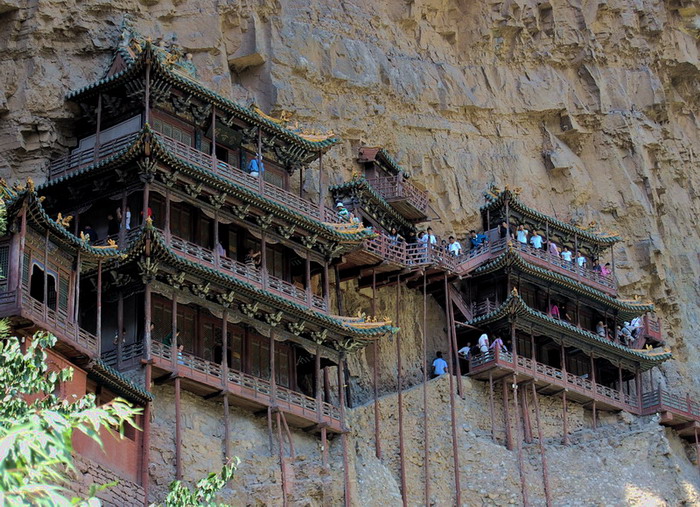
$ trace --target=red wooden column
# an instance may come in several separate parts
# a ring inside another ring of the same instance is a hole
[[[408,499],[405,463],[405,453],[403,423],[403,402],[402,369],[401,340],[398,331],[394,337],[396,342],[397,364],[397,390],[399,449],[400,473],[402,502],[405,507],[408,505]],[[396,310],[395,323],[398,328],[400,324],[400,296],[401,278],[398,274],[396,286]]]
[[[44,257],[43,282],[43,312],[44,322],[47,322],[48,314],[48,263],[49,241],[49,229],[47,228],[45,235]],[[31,277],[31,270],[30,275]]]
[[[319,201],[318,203],[321,222],[325,220],[325,206],[324,206],[326,194],[325,193],[323,166],[322,158],[323,160],[323,154],[320,150],[319,155]]]
[[[97,307],[96,326],[97,348],[97,356],[100,357],[101,353],[102,321],[102,260],[98,260],[97,283],[97,301],[96,305]],[[119,329],[119,334],[121,331]]]
[[[171,360],[173,373],[177,375],[179,367],[178,348],[179,346],[177,332],[177,318],[178,308],[177,293],[174,289],[172,292],[171,311]]]
[[[261,227],[261,272],[263,289],[267,289],[268,281],[267,256],[266,249],[266,238],[265,229]],[[260,174],[260,178],[262,179],[262,174]]]
[[[117,323],[118,327],[117,338],[117,370],[121,372],[121,367],[123,352],[123,346],[125,338],[125,334],[124,332],[125,328],[124,317],[124,305],[123,292],[120,288],[118,296],[117,313]]]
[[[98,155],[99,153],[100,141],[102,110],[102,94],[99,92],[98,97],[97,113],[96,130],[94,145],[93,156],[94,161],[97,161]]]
[[[314,307],[312,305],[313,298],[311,283],[311,250],[307,248],[307,253],[305,261],[305,283],[307,306],[310,308]]]
[[[80,287],[80,282],[81,262],[82,264],[81,256],[81,252],[79,248],[76,255],[76,268],[75,281],[74,298],[73,313],[72,317],[76,325],[76,337],[79,330],[79,309]],[[21,285],[21,278],[20,279],[20,287]]]
[[[508,380],[504,378],[502,381],[503,401],[504,416],[504,420],[506,437],[506,446],[508,450],[513,450],[514,445],[511,427],[510,414],[509,409]]]
[[[211,141],[212,145],[211,148],[212,170],[215,173],[217,173],[217,167],[216,144],[216,106],[212,105],[212,114],[211,118],[212,130],[212,137]]]
[[[151,65],[151,61],[149,58],[146,63],[145,78],[145,92],[144,101],[145,105],[144,118],[144,124],[150,124],[150,83]]]
[[[323,270],[323,293],[324,301],[326,308],[330,311],[329,293],[330,293],[329,271],[328,266],[328,260],[324,259]]]
[[[568,414],[567,393],[567,389],[565,388],[562,394],[563,410],[563,445],[569,445],[568,424]],[[566,362],[565,357],[565,348],[563,344],[561,346],[561,358],[562,374],[565,385],[567,382]]]
[[[345,398],[344,379],[345,357],[345,353],[341,351],[338,367],[339,409],[340,409],[341,425],[344,430],[341,436],[343,451],[344,486],[345,495],[344,496],[344,501],[345,507],[350,507],[352,504],[352,498],[351,485],[349,475],[348,452],[347,433],[345,430]]]
[[[423,318],[422,341],[423,383],[423,418],[424,440],[424,478],[425,482],[424,497],[424,503],[426,506],[430,505],[430,482],[429,459],[429,442],[428,407],[428,396],[427,383],[428,379],[427,364],[427,277],[427,273],[424,269],[423,274]]]
[[[519,422],[520,418],[520,413],[518,401],[518,386],[516,373],[514,373],[512,378],[513,386],[513,394],[514,412],[516,423],[517,452],[518,456],[518,464],[521,486],[521,491],[523,499],[523,506],[529,506],[529,498],[523,460],[522,443],[522,437],[520,431],[520,426]]]
[[[170,245],[172,236],[171,227],[171,190],[167,188],[165,198],[165,229],[164,231],[165,241],[167,245]]]
[[[551,507],[552,503],[549,483],[548,464],[546,458],[543,435],[540,418],[540,410],[535,382],[533,380],[532,385],[532,389],[534,402],[539,445],[542,463],[543,480],[546,503],[546,507]]]
[[[378,354],[379,350],[377,345],[377,341],[372,342],[373,352],[373,383],[374,401],[375,453],[377,458],[382,460],[382,450],[380,436],[380,414],[378,402]],[[374,268],[372,270],[372,304],[371,309],[373,318],[376,318],[376,272]]]
[[[175,419],[176,417],[175,426],[175,444],[176,442],[175,458],[176,480],[182,480],[182,455],[181,442],[182,438],[181,431],[181,380],[179,376],[175,376]]]
[[[494,400],[494,392],[493,375],[492,371],[489,371],[489,408],[491,424],[491,433],[492,441],[496,443],[495,430],[495,423]]]
[[[593,355],[590,356],[591,379],[593,390],[594,397],[597,392],[596,385],[596,380],[595,361]],[[592,403],[592,408],[593,428],[596,429],[597,427],[597,408],[595,398]]]

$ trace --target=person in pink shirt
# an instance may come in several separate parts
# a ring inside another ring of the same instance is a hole
[[[550,307],[549,312],[550,316],[557,319],[560,319],[560,311],[558,305],[557,305],[553,303]]]
[[[600,272],[602,276],[608,276],[611,274],[610,263],[607,263],[603,266],[601,266],[601,270]]]
[[[551,241],[549,243],[549,248],[548,248],[550,255],[551,255],[558,258],[560,257],[560,252],[558,247],[555,242]]]

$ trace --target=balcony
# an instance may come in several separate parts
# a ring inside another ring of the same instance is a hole
[[[36,325],[55,335],[60,340],[56,348],[67,346],[81,354],[93,357],[99,354],[99,344],[97,336],[90,333],[79,327],[78,323],[71,319],[66,311],[60,309],[54,310],[47,305],[31,296],[28,285],[22,284],[22,291],[7,291],[0,293],[0,317],[8,317],[19,316],[31,321]]]
[[[184,386],[197,394],[205,396],[220,391],[225,391],[235,400],[236,404],[256,411],[268,407],[273,407],[283,411],[291,423],[299,427],[307,428],[322,424],[327,425],[328,429],[337,433],[344,432],[340,419],[340,408],[281,386],[273,386],[270,381],[229,368],[227,373],[223,371],[221,364],[208,361],[187,353],[178,353],[176,361],[173,356],[173,348],[158,342],[153,342],[152,347],[154,368],[161,373],[169,373],[182,377]]]
[[[534,380],[539,392],[546,394],[556,394],[566,389],[568,399],[582,403],[596,401],[598,408],[606,410],[623,410],[633,413],[640,413],[640,407],[636,396],[627,394],[584,378],[522,356],[517,356],[517,362],[510,352],[502,352],[490,349],[488,353],[475,356],[469,361],[469,376],[481,380],[486,380],[490,378],[502,378],[506,376],[515,374],[518,382],[529,380]]]
[[[407,219],[413,221],[424,220],[427,216],[429,202],[428,193],[417,188],[401,174],[393,176],[372,178],[368,179],[370,185],[399,213]]]
[[[328,309],[325,299],[314,294],[291,283],[268,274],[265,271],[229,258],[217,255],[214,251],[177,237],[171,236],[168,244],[177,254],[193,262],[204,265],[251,284],[258,288],[286,299],[306,306],[320,312],[326,313]]]
[[[219,160],[190,146],[168,137],[155,131],[155,138],[166,147],[174,156],[200,168],[215,174],[275,202],[280,205],[291,209],[307,217],[320,222],[340,223],[340,219],[334,210],[302,198],[273,184],[264,181],[260,178],[254,177],[238,168]],[[97,150],[92,149],[75,152],[54,161],[49,165],[49,180],[51,180],[68,175],[80,169],[105,159],[119,152],[139,137],[142,133],[131,133],[99,146]]]
[[[660,387],[656,390],[642,394],[642,415],[649,415],[657,413],[661,415],[661,424],[672,427],[678,432],[680,436],[695,440],[695,432],[700,430],[700,403],[690,398],[690,395],[683,396],[679,396],[662,389]]]

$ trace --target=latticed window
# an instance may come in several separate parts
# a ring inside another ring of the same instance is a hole
[[[68,279],[64,276],[61,276],[59,280],[59,293],[58,297],[59,301],[59,310],[66,312],[68,311],[69,287]]]
[[[161,120],[156,117],[153,121],[153,127],[156,131],[160,132],[166,136],[189,146],[192,146],[193,142],[191,133]]]
[[[7,278],[9,271],[9,245],[0,246],[0,287],[7,287]]]
[[[29,281],[30,261],[30,254],[29,252],[25,252],[23,257],[23,261],[22,280],[24,285],[28,285]]]

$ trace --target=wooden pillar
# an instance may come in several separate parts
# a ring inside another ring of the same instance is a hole
[[[343,451],[344,486],[344,502],[346,507],[350,507],[352,503],[351,486],[349,476],[348,454],[347,437],[347,432],[344,431],[341,436]],[[344,381],[345,357],[343,352],[341,352],[338,365],[339,407],[342,427],[345,428],[345,401],[343,385]]]
[[[127,212],[126,214],[127,202],[127,192],[125,189],[122,194],[121,203],[121,212],[120,227],[119,231],[118,240],[119,247],[123,249],[127,247],[126,242],[126,237],[127,233],[126,226],[127,225],[126,220]]]
[[[124,307],[123,292],[120,288],[118,295],[117,312],[117,324],[118,328],[117,335],[117,370],[121,371],[122,364],[123,348],[125,337]]]
[[[330,393],[330,381],[329,376],[328,367],[324,367],[323,369],[324,381],[324,398],[327,403],[330,403],[331,398]]]
[[[97,115],[96,126],[96,131],[94,145],[94,150],[93,155],[94,161],[97,161],[98,156],[99,152],[102,117],[102,93],[98,93]]]
[[[494,400],[494,392],[493,375],[492,371],[489,371],[489,407],[491,426],[491,436],[494,443],[496,442],[495,431],[495,423]]]
[[[259,165],[262,161],[262,128],[259,126],[258,131],[257,150],[258,156],[257,158]],[[259,190],[261,195],[265,195],[264,175],[264,171],[259,170],[258,183],[259,181]]]
[[[567,391],[566,387],[562,394],[563,408],[563,441],[564,445],[569,445],[568,426],[568,416]],[[560,348],[561,352],[561,366],[563,379],[565,384],[567,383],[566,358],[565,360],[565,348],[563,343]]]
[[[527,389],[518,390],[521,396],[522,418],[523,425],[524,431],[524,439],[526,443],[531,443],[533,439],[531,423],[530,418],[529,405],[527,393]]]
[[[281,412],[277,410],[276,415],[277,431],[279,455],[281,475],[282,503],[283,507],[288,506],[288,483],[286,475],[286,468],[284,454],[284,448],[281,427]]]
[[[43,305],[43,310],[44,322],[47,322],[48,316],[48,271],[49,235],[49,230],[47,227],[45,234],[44,258],[43,281],[43,293],[42,297]],[[31,277],[31,268],[30,270],[30,279]]]
[[[595,360],[592,354],[590,358],[591,381],[592,383],[594,397],[597,391],[596,386],[596,379]],[[592,405],[592,410],[593,428],[597,430],[597,409],[596,402],[597,401],[593,400]]]
[[[230,412],[228,392],[226,390],[223,394],[223,406],[224,428],[224,463],[226,464],[230,462],[231,458],[231,447],[230,436],[231,432],[230,427]]]
[[[312,308],[313,297],[311,283],[311,251],[312,250],[308,249],[305,261],[305,286],[307,303],[307,307]]]
[[[270,398],[271,398],[270,402],[272,406],[277,407],[276,399],[277,391],[275,369],[275,347],[274,332],[271,328],[270,333],[269,349],[270,357],[270,391],[271,389]]]
[[[78,332],[79,326],[79,309],[80,291],[80,287],[81,257],[81,252],[79,248],[76,255],[76,266],[75,287],[74,294],[75,298],[74,303],[74,309],[73,320],[76,324],[76,333]],[[21,284],[21,270],[20,272],[20,286]]]
[[[97,354],[99,358],[101,355],[101,349],[102,345],[101,341],[102,335],[102,260],[98,260],[97,281],[97,293],[96,297],[97,297],[96,305],[97,309],[96,322],[96,328],[97,346],[98,350]]]
[[[372,343],[373,349],[373,375],[374,407],[375,439],[375,454],[378,459],[382,459],[382,451],[380,435],[380,414],[378,402],[378,356],[379,350],[377,340]],[[372,271],[372,302],[371,309],[373,318],[376,317],[376,273],[374,269]]]
[[[322,421],[323,407],[322,392],[320,364],[321,364],[321,353],[320,344],[317,344],[315,353],[314,368],[315,394],[317,410],[317,421],[320,426]]]
[[[171,212],[172,202],[171,197],[172,193],[170,189],[167,188],[165,198],[165,215],[164,220],[165,226],[164,232],[165,240],[166,244],[170,245],[172,236],[171,223]]]
[[[429,438],[428,409],[428,400],[427,383],[428,379],[427,366],[427,285],[427,273],[425,269],[423,272],[423,315],[422,338],[423,386],[423,416],[424,442],[424,480],[425,484],[424,493],[424,505],[430,506],[430,482],[429,459]]]
[[[323,270],[323,296],[325,305],[330,311],[329,295],[330,289],[329,276],[328,261],[324,259]]]
[[[219,212],[220,211],[216,210],[214,220],[214,253],[215,265],[218,269],[220,266],[220,258],[221,256],[219,250],[220,243],[219,230]]]
[[[640,369],[638,366],[636,369],[635,379],[635,383],[637,399],[638,406],[641,411],[642,405],[642,397],[641,376]]]
[[[151,62],[149,59],[146,64],[145,77],[145,93],[144,104],[145,108],[144,115],[144,124],[149,126],[150,122],[150,86]]]
[[[176,418],[175,425],[175,435],[176,451],[175,449],[176,480],[182,480],[182,460],[181,437],[181,385],[180,378],[178,375],[175,379],[175,414]]]
[[[611,246],[611,258],[612,270],[612,274],[614,281],[616,278],[616,270],[615,261],[614,250],[614,246],[615,245]]]
[[[618,371],[619,391],[622,393],[624,393],[623,389],[623,385],[622,370],[620,365],[618,363]]]
[[[144,291],[144,312],[145,316],[144,321],[145,328],[144,335],[144,351],[146,360],[152,360],[152,345],[151,341],[152,339],[150,325],[152,320],[151,317],[151,293],[152,291],[150,283],[146,283]]]
[[[335,280],[335,288],[336,294],[338,315],[342,316],[344,313],[343,301],[341,289],[340,284],[340,279],[339,268],[337,264],[334,266]]]
[[[152,407],[151,402],[147,402],[144,409],[143,416],[143,434],[141,444],[141,463],[140,475],[141,485],[144,490],[144,496],[146,500],[148,499],[149,483],[149,472],[148,468],[150,461],[150,420]],[[151,379],[152,377],[151,364],[145,364],[145,389],[150,392],[151,388]]]
[[[532,389],[535,408],[536,421],[538,433],[538,438],[542,464],[543,481],[546,504],[547,507],[551,507],[552,503],[548,477],[548,464],[546,458],[542,428],[540,418],[540,412],[539,405],[535,383],[532,381]]]
[[[261,228],[261,272],[263,289],[267,289],[268,279],[267,259],[266,246],[266,237],[265,230]],[[258,178],[262,179],[262,174],[260,174]]]
[[[404,507],[408,505],[408,498],[405,464],[404,432],[403,429],[403,400],[402,369],[401,340],[398,331],[394,336],[396,344],[397,364],[397,391],[399,446],[400,476],[401,484],[401,494]],[[395,300],[396,310],[395,322],[396,328],[400,326],[400,297],[401,278],[398,274],[396,286],[396,302]]]
[[[178,349],[179,345],[178,341],[177,330],[178,325],[177,322],[178,305],[177,296],[177,291],[173,290],[172,292],[171,311],[171,359],[173,372],[177,373],[179,360],[178,355]]]
[[[502,381],[503,398],[504,416],[505,425],[506,441],[506,446],[508,450],[513,450],[514,445],[512,433],[511,428],[509,407],[508,394],[508,380],[504,378]]]
[[[516,374],[513,374],[512,380],[513,390],[513,394],[514,412],[516,424],[517,451],[518,455],[518,464],[521,486],[521,490],[524,506],[529,506],[529,498],[523,460],[522,445],[522,438],[520,432],[520,427],[519,420],[521,419],[518,401],[518,386]]]
[[[444,287],[446,306],[446,314],[448,338],[450,355],[450,361],[454,366],[449,369],[450,375],[457,375],[457,380],[458,392],[461,396],[463,392],[461,378],[461,370],[459,362],[457,343],[454,321],[453,308],[451,297],[449,290],[447,274],[446,272],[444,275]]]
[[[457,433],[457,419],[455,401],[454,376],[450,370],[448,373],[449,379],[451,419],[452,442],[453,450],[453,464],[456,498],[456,503],[458,506],[462,506],[461,493],[460,464],[459,457],[459,449]],[[452,341],[450,341],[450,357],[453,357],[455,352],[453,349]]]
[[[325,194],[323,166],[322,157],[323,159],[323,153],[319,151],[319,200],[318,204],[321,221],[325,221]]]
[[[216,106],[212,105],[212,114],[211,119],[212,131],[211,142],[212,144],[211,149],[212,167],[212,171],[217,174],[217,168],[216,143]]]
[[[145,183],[143,192],[142,213],[142,225],[144,225],[148,218],[148,214],[150,194],[150,185],[147,183]]]

